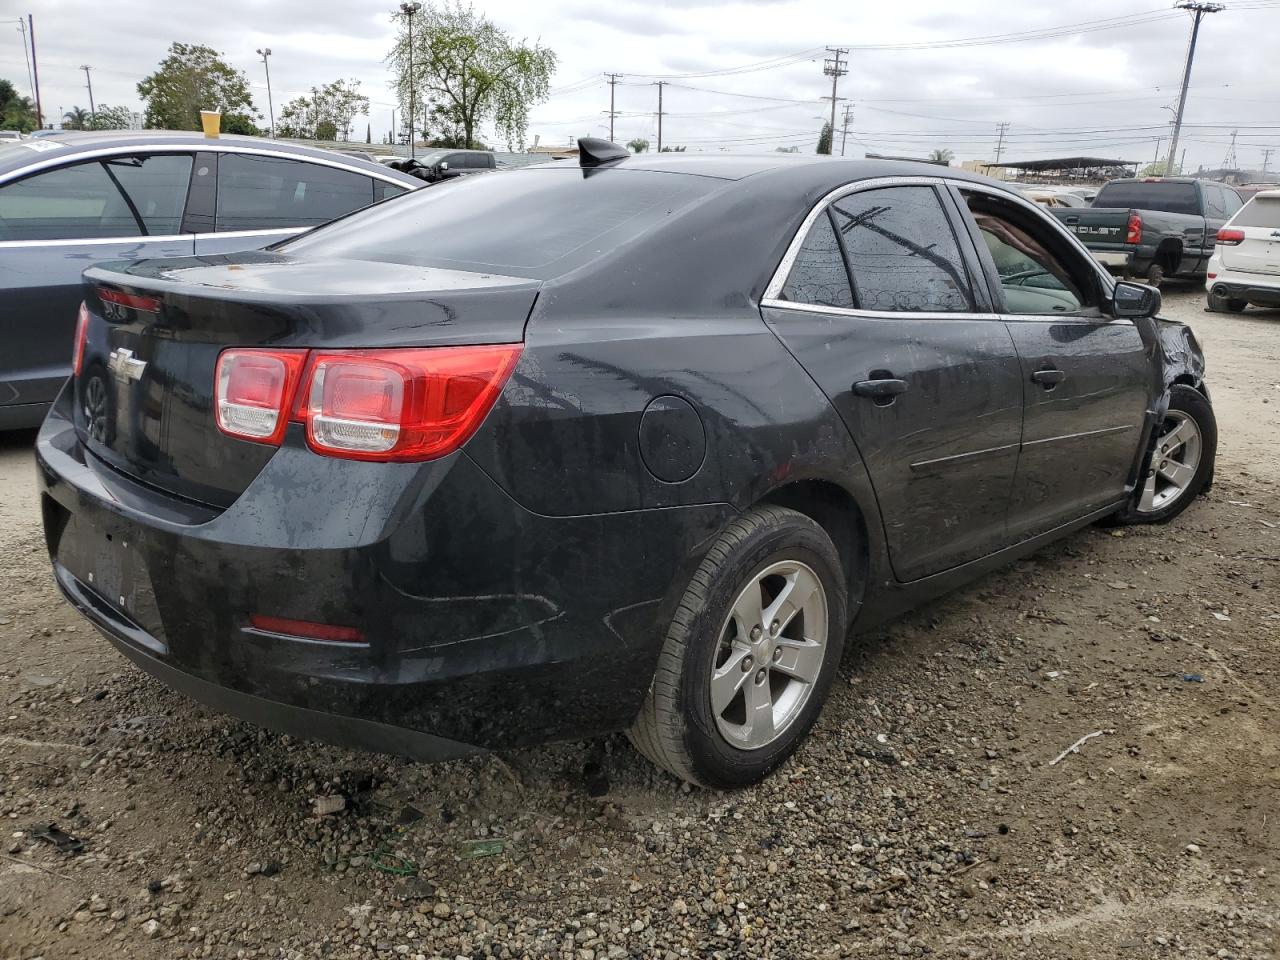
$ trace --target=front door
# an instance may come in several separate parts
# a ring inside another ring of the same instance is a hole
[[[1137,457],[1151,395],[1151,366],[1138,329],[1130,320],[1109,318],[1101,309],[1109,291],[1100,272],[1057,226],[1037,210],[998,195],[967,189],[960,192],[971,218],[966,224],[977,236],[993,296],[997,300],[1019,354],[1025,409],[1021,451],[1009,517],[1010,531],[1019,539],[1028,538],[1123,500]]]
[[[0,290],[5,298],[0,321],[0,405],[45,404],[53,400],[70,372],[77,308],[82,299],[81,272],[102,261],[190,255],[193,251],[193,238],[179,232],[192,164],[189,153],[161,153],[148,155],[119,155],[55,167],[0,186]]]
[[[784,285],[764,306],[765,319],[825,392],[846,423],[869,471],[881,512],[894,572],[901,581],[917,579],[993,552],[1009,542],[1006,515],[1016,469],[1022,422],[1022,379],[1018,358],[1005,324],[985,309],[984,291],[974,291],[971,259],[964,255],[938,187],[926,183],[855,190],[831,203],[813,219]]]

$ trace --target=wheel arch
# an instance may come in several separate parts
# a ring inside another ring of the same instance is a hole
[[[822,527],[831,539],[840,557],[847,583],[851,623],[864,595],[870,577],[871,543],[868,534],[867,517],[856,497],[844,487],[834,481],[818,478],[791,481],[771,490],[752,505],[767,504],[789,508],[807,516]]]
[[[1182,242],[1175,238],[1165,238],[1158,244],[1153,260],[1164,268],[1166,273],[1172,274],[1177,272],[1182,260],[1184,251]]]

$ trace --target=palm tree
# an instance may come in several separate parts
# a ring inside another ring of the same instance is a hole
[[[64,129],[75,130],[86,130],[91,120],[91,114],[86,110],[80,107],[74,107],[64,115],[62,125]]]
[[[648,150],[650,145],[648,140],[642,137],[638,137],[631,140],[627,145],[634,153],[638,154]]]
[[[949,165],[952,159],[954,159],[954,153],[950,149],[944,148],[937,148],[931,152],[928,159],[932,162]]]

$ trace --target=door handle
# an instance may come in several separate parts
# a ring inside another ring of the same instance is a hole
[[[855,395],[870,398],[879,406],[886,406],[892,404],[898,395],[904,393],[909,387],[905,380],[893,378],[887,371],[872,371],[872,379],[854,382],[852,386],[852,391]]]
[[[1030,378],[1032,382],[1040,384],[1047,390],[1052,390],[1065,379],[1066,375],[1064,371],[1052,368],[1047,368],[1032,373]]]

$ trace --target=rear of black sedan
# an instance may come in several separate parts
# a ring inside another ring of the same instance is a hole
[[[574,417],[573,391],[625,384],[625,372],[583,368],[592,340],[629,339],[636,372],[670,365],[670,324],[626,332],[627,319],[640,321],[631,248],[726,187],[718,177],[645,172],[603,177],[562,169],[530,171],[458,186],[456,212],[436,196],[383,205],[351,219],[276,252],[149,262],[87,271],[72,378],[44,425],[37,446],[47,544],[62,592],[129,658],[167,683],[221,710],[279,730],[427,758],[628,727],[649,685],[676,583],[686,582],[702,550],[734,512],[728,504],[671,483],[698,471],[707,447],[697,415],[653,401],[654,383],[617,390],[619,415],[592,422],[576,450],[550,437]],[[687,340],[701,354],[753,323],[740,357],[762,368],[788,358],[741,298],[708,314],[722,323]],[[724,291],[694,270],[688,280],[723,303]],[[432,241],[429,224],[455,223],[449,241]]]

